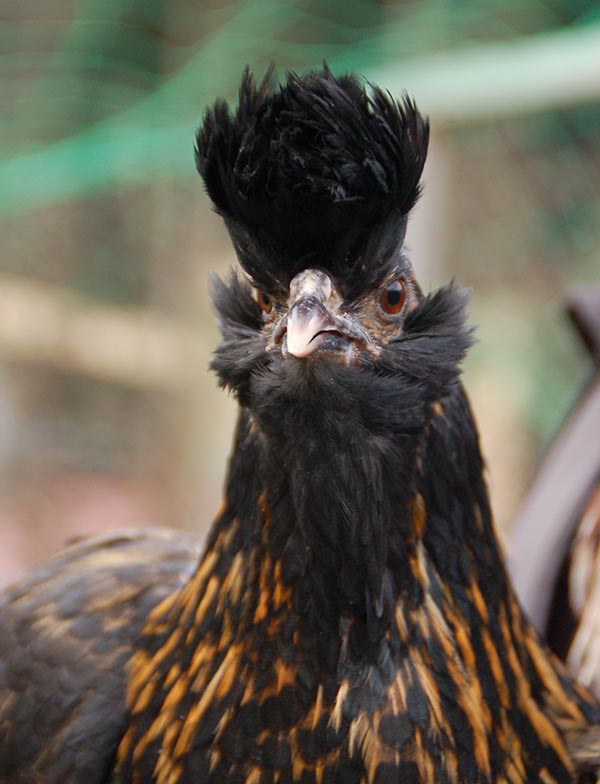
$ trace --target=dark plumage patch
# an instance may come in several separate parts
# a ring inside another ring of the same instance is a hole
[[[290,73],[285,84],[274,91],[270,71],[258,87],[248,69],[243,74],[238,108],[233,113],[222,99],[207,111],[197,137],[197,165],[213,203],[228,224],[242,267],[263,287],[274,290],[286,284],[300,270],[310,265],[326,269],[336,276],[352,274],[364,266],[363,245],[382,226],[392,227],[397,244],[402,243],[407,215],[420,194],[419,182],[427,154],[429,127],[408,96],[398,102],[379,88],[368,89],[353,75],[336,77],[326,68],[300,76]]]

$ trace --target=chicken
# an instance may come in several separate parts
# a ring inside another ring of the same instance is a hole
[[[214,281],[214,302],[223,338],[211,363],[220,383],[238,399],[240,412],[221,511],[197,566],[194,542],[156,535],[93,542],[68,551],[4,597],[0,611],[0,780],[5,783],[108,782],[115,784],[267,784],[376,784],[424,782],[593,782],[600,763],[600,707],[587,691],[575,683],[542,644],[515,599],[493,529],[476,427],[458,376],[473,335],[465,320],[466,295],[453,283],[429,295],[421,292],[403,243],[408,214],[418,198],[428,142],[428,125],[408,98],[398,102],[377,88],[366,89],[355,76],[334,77],[326,67],[273,88],[269,73],[258,87],[246,70],[235,112],[220,100],[206,114],[197,139],[197,165],[213,203],[228,227],[244,276]]]

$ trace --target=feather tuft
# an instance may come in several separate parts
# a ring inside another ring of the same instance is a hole
[[[357,248],[377,228],[391,224],[401,246],[408,214],[420,195],[420,179],[427,154],[429,125],[406,94],[399,102],[379,88],[364,84],[355,75],[334,76],[325,64],[324,68],[301,76],[289,72],[286,83],[275,90],[270,69],[258,86],[248,68],[243,73],[237,110],[231,111],[222,99],[209,108],[197,136],[196,162],[211,200],[230,228],[241,264],[249,274],[268,286],[283,285],[310,261],[338,275],[344,275],[357,259]]]

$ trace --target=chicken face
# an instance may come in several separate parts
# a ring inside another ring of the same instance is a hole
[[[223,217],[245,278],[214,283],[214,299],[223,339],[212,364],[223,386],[229,388],[243,405],[251,408],[267,432],[270,415],[262,406],[269,399],[274,423],[295,408],[299,419],[314,401],[316,413],[328,412],[323,427],[352,410],[363,425],[397,440],[409,429],[413,433],[425,426],[427,405],[446,395],[458,378],[460,362],[471,340],[464,323],[465,297],[453,286],[424,297],[416,284],[404,246],[408,215],[419,195],[429,136],[428,124],[407,96],[398,101],[375,87],[368,91],[355,77],[335,77],[326,69],[300,77],[290,74],[286,84],[274,92],[269,74],[258,87],[247,72],[242,79],[239,105],[233,113],[223,101],[208,110],[197,138],[197,164],[215,208]],[[290,426],[279,435],[287,438]]]
[[[232,391],[243,405],[250,407],[265,395],[285,393],[288,404],[299,399],[300,388],[306,386],[327,391],[330,401],[354,395],[354,399],[385,397],[397,415],[413,416],[416,405],[421,412],[424,406],[446,396],[458,379],[460,362],[471,342],[471,331],[465,324],[466,293],[452,284],[428,295],[422,295],[406,256],[401,252],[399,261],[390,265],[378,283],[348,295],[343,282],[329,272],[311,267],[294,276],[287,287],[266,291],[233,273],[227,282],[213,277],[213,298],[223,339],[212,363],[222,385]]]
[[[301,358],[321,358],[326,356],[349,365],[360,364],[362,359],[376,358],[385,344],[400,331],[407,314],[417,305],[419,296],[408,262],[404,261],[402,265],[393,270],[380,286],[353,302],[345,301],[340,284],[325,272],[317,269],[307,269],[295,276],[291,282],[287,299],[281,302],[260,290],[256,290],[256,300],[264,314],[265,333],[270,336],[267,352],[281,351],[282,356]]]

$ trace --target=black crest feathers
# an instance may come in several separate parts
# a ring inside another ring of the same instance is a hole
[[[196,162],[211,199],[228,224],[242,264],[253,275],[252,255],[272,256],[292,275],[314,256],[318,266],[330,266],[336,273],[334,257],[345,260],[353,247],[379,226],[392,225],[401,243],[407,214],[419,196],[419,183],[427,153],[429,127],[408,96],[398,101],[377,87],[368,88],[354,75],[335,77],[325,65],[324,69],[300,76],[290,73],[281,88],[275,90],[270,70],[258,86],[248,68],[243,73],[237,110],[232,111],[222,99],[207,111],[197,137]]]

